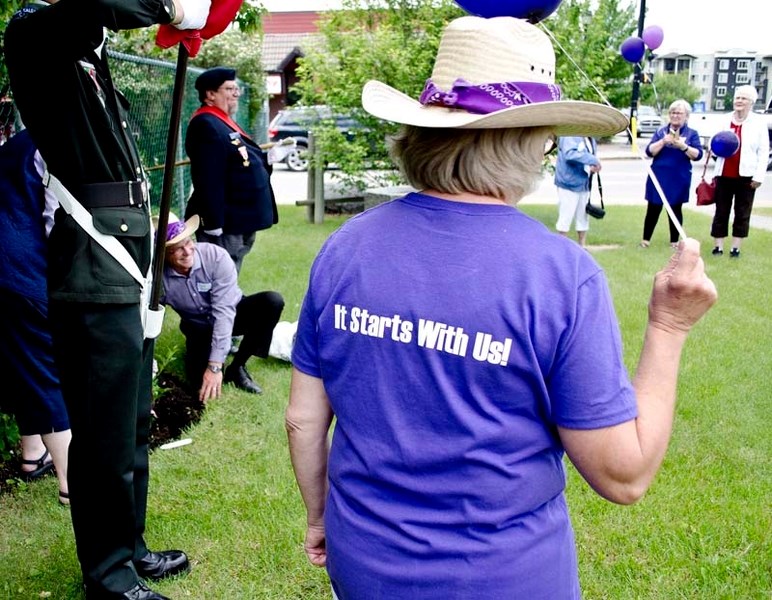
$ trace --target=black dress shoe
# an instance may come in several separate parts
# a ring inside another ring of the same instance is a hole
[[[154,580],[158,580],[175,575],[188,572],[190,569],[190,564],[188,558],[184,552],[177,550],[169,550],[158,552],[150,552],[141,559],[134,561],[134,565],[137,571],[138,575],[144,579]]]
[[[147,587],[143,582],[140,582],[129,590],[122,593],[105,591],[105,590],[96,591],[87,586],[86,591],[86,600],[171,600],[171,599],[156,592]]]
[[[262,389],[258,384],[254,382],[244,366],[235,367],[234,365],[230,365],[226,370],[223,380],[226,383],[232,383],[238,388],[251,393],[258,394],[262,394]]]

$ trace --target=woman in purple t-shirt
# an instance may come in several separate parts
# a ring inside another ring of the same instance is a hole
[[[293,375],[286,419],[293,467],[307,511],[306,553],[312,564],[326,567],[339,600],[560,599],[580,598],[575,546],[564,495],[564,452],[598,493],[614,502],[633,503],[644,494],[664,456],[672,424],[679,356],[689,329],[714,303],[717,291],[704,272],[697,241],[684,240],[666,268],[657,274],[649,307],[649,323],[636,377],[631,383],[624,366],[616,317],[604,274],[587,252],[514,208],[540,177],[543,150],[551,135],[609,136],[626,127],[626,118],[617,111],[601,105],[562,101],[553,80],[554,54],[546,34],[523,20],[465,17],[450,23],[443,37],[434,71],[418,103],[379,82],[368,82],[363,92],[363,107],[374,116],[405,125],[392,142],[392,155],[418,193],[378,206],[348,221],[324,245],[313,265],[293,351]],[[327,435],[335,417],[335,430],[329,447]],[[593,356],[593,371],[588,373],[587,356]]]

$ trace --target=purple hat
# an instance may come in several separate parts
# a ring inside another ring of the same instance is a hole
[[[178,243],[193,235],[200,225],[200,219],[198,215],[194,215],[185,222],[177,220],[168,222],[165,246],[168,247]]]

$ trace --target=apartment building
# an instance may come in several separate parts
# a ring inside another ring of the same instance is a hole
[[[700,90],[700,97],[695,103],[695,110],[724,112],[731,109],[734,90],[737,86],[747,84],[754,85],[760,97],[753,109],[763,111],[772,105],[772,87],[770,83],[770,75],[772,64],[772,52],[763,53],[741,49],[718,50],[711,54],[694,54],[673,52],[651,57],[649,70],[656,74],[668,73],[672,74],[687,73],[692,84]]]

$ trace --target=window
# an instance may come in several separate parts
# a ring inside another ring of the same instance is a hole
[[[709,67],[709,63],[708,61],[704,61],[703,64],[703,69],[706,69],[706,71]]]
[[[714,104],[714,110],[719,111],[723,111],[725,108],[723,100],[717,99]]]
[[[729,68],[729,60],[725,59],[722,59],[718,61],[718,66],[719,70],[728,70]]]
[[[728,83],[728,74],[726,73],[718,73],[717,76],[717,83]]]
[[[718,97],[722,97],[726,96],[727,89],[726,86],[717,86],[716,89],[716,96]]]
[[[679,59],[677,63],[677,71],[679,72],[684,71],[688,71],[690,68],[690,60],[688,59]]]
[[[737,73],[735,76],[735,83],[738,84],[745,84],[750,83],[750,76],[746,73]]]
[[[670,73],[674,72],[676,63],[674,59],[668,58],[664,60],[664,71],[668,73]]]
[[[737,70],[744,71],[750,70],[749,69],[749,62],[751,62],[747,59],[738,59],[737,64]]]
[[[706,75],[702,75],[702,82],[707,82],[708,80],[708,76]]]

